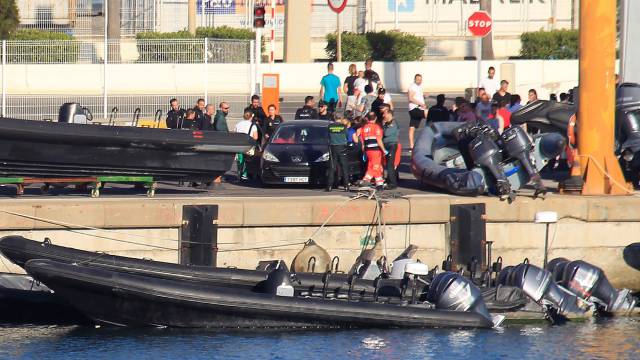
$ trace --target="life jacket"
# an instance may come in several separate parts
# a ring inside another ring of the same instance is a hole
[[[380,148],[378,145],[378,139],[382,139],[383,133],[382,128],[376,123],[367,123],[362,127],[361,136],[366,151],[367,150],[379,150]]]

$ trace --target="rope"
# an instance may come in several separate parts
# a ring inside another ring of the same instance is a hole
[[[350,198],[342,203],[336,207],[333,211],[325,220],[309,237],[310,240],[314,238],[320,230],[322,230],[335,214],[336,214],[338,210],[345,206],[345,205],[351,201],[361,198],[365,196],[364,194],[359,193],[355,196]]]
[[[626,187],[626,185],[621,184],[611,176],[611,174],[606,171],[596,158],[591,155],[580,155],[580,154],[577,156],[587,158],[592,161],[593,161],[596,167],[604,176],[608,178],[613,185],[615,185],[624,191],[628,194],[634,194],[634,192]]]

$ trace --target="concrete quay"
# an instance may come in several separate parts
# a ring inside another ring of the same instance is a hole
[[[376,201],[363,198],[353,200],[345,195],[282,197],[186,197],[164,198],[72,198],[4,199],[0,201],[0,235],[18,234],[37,240],[49,237],[55,244],[93,251],[178,263],[182,220],[182,206],[187,205],[218,205],[218,266],[235,266],[241,268],[253,268],[259,260],[284,259],[289,263],[310,236],[333,256],[340,256],[340,270],[347,270],[359,253],[368,228],[375,221]],[[551,194],[545,200],[520,197],[512,204],[490,197],[469,198],[438,194],[424,194],[388,200],[381,209],[385,224],[387,258],[394,257],[410,244],[419,246],[418,258],[432,267],[441,263],[449,252],[450,205],[482,203],[486,206],[486,241],[493,241],[493,257],[502,256],[505,265],[520,263],[525,257],[535,264],[542,265],[546,225],[533,223],[537,211],[556,211],[560,221],[550,225],[549,259],[560,256],[572,259],[583,259],[601,267],[615,286],[640,290],[640,273],[625,264],[622,255],[624,247],[640,240],[640,197],[586,197]],[[0,258],[0,272],[21,272],[6,259]],[[317,230],[333,212],[332,217],[322,229]]]

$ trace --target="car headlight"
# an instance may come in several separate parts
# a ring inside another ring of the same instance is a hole
[[[629,149],[625,149],[622,153],[622,156],[625,161],[630,162],[632,161],[634,157],[634,153]]]
[[[331,153],[327,152],[315,160],[315,162],[322,162],[329,161],[330,159],[330,154]]]
[[[264,160],[272,162],[279,162],[279,159],[271,153],[269,151],[265,150],[262,156]]]

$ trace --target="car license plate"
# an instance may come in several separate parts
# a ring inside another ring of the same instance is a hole
[[[309,179],[308,177],[285,177],[284,180],[284,182],[289,183],[308,183]]]

